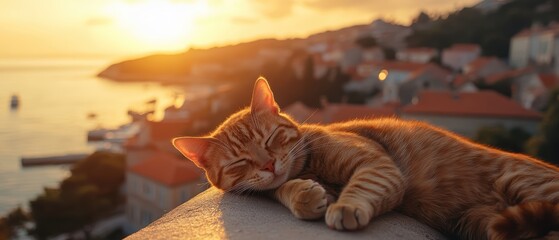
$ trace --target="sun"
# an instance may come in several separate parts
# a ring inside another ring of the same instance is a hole
[[[143,1],[138,1],[118,2],[110,6],[111,15],[122,29],[132,35],[135,39],[153,47],[168,48],[181,47],[185,47],[195,27],[194,21],[206,12],[207,6],[204,1],[192,1],[184,2],[157,0],[147,0]]]

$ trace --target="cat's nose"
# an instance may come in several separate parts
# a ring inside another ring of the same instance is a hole
[[[275,163],[275,160],[273,159],[271,160],[270,160],[265,164],[264,165],[261,169],[261,170],[266,171],[268,171],[274,173],[275,171],[275,166],[274,168]]]

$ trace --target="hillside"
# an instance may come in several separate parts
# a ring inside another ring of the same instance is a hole
[[[291,48],[301,40],[295,39],[282,40],[270,39],[261,39],[256,41],[227,46],[204,49],[190,49],[186,52],[175,54],[160,54],[129,60],[114,64],[110,66],[98,74],[98,76],[112,80],[123,81],[150,81],[175,82],[182,82],[182,77],[187,76],[191,71],[192,64],[205,64],[218,63],[226,66],[227,65],[239,61],[239,59],[246,59],[255,56],[259,50],[266,48],[275,49],[280,49]]]
[[[492,1],[485,0],[477,4],[443,16],[435,17],[422,13],[415,19],[411,26],[402,26],[380,20],[376,20],[369,24],[356,25],[330,31],[313,34],[304,39],[265,39],[233,45],[203,49],[191,49],[180,54],[154,55],[113,64],[99,74],[100,77],[120,81],[157,81],[167,83],[184,83],[200,81],[210,82],[220,78],[234,79],[262,74],[270,62],[277,64],[302,53],[308,53],[312,45],[325,44],[347,51],[358,38],[366,35],[374,37],[383,48],[398,49],[405,47],[433,47],[441,50],[455,43],[475,43],[481,45],[483,54],[503,58],[508,57],[510,39],[516,33],[537,23],[545,25],[552,21],[559,21],[559,0],[523,0],[497,1],[504,5],[489,10],[485,9]]]
[[[465,8],[450,14],[447,16],[423,21],[429,23],[429,27],[416,30],[408,39],[408,45],[412,47],[433,47],[439,49],[443,49],[455,43],[475,43],[481,45],[483,54],[490,56],[497,56],[501,58],[507,58],[509,53],[509,46],[511,37],[522,30],[536,24],[546,25],[552,21],[559,21],[559,1],[555,0],[513,0],[507,2],[499,8],[489,12],[484,12],[475,7]]]
[[[206,49],[191,49],[185,52],[176,54],[163,54],[153,55],[121,62],[112,65],[97,75],[101,77],[118,81],[139,81],[182,82],[200,81],[202,76],[192,77],[193,72],[205,72],[206,68],[225,68],[222,72],[228,71],[245,72],[252,72],[257,75],[263,72],[257,69],[271,62],[278,63],[306,52],[307,48],[314,44],[319,45],[327,42],[340,46],[352,46],[357,38],[366,35],[388,36],[385,32],[389,31],[393,32],[404,30],[409,33],[411,32],[408,27],[385,22],[381,20],[377,20],[369,24],[351,26],[329,31],[313,34],[304,39],[287,39],[283,40],[273,39],[264,39],[233,45],[217,47]],[[388,39],[384,41],[388,44],[395,44],[404,45],[404,37],[399,37],[399,41]],[[206,81],[213,76],[204,76]],[[380,44],[384,40],[379,40]]]

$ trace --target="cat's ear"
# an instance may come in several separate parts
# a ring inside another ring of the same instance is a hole
[[[185,157],[194,163],[201,168],[207,168],[207,162],[204,156],[206,152],[208,147],[211,143],[211,138],[207,137],[180,137],[178,138],[173,138],[172,142],[175,148],[179,150]]]
[[[270,112],[275,114],[279,114],[279,105],[275,102],[273,94],[269,85],[266,79],[261,77],[256,80],[252,96],[251,107],[251,112],[255,113],[262,112]]]

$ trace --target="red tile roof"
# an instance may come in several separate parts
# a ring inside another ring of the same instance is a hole
[[[430,74],[430,77],[435,79],[436,80],[443,81],[446,85],[448,82],[448,80],[451,76],[451,72],[443,68],[438,65],[431,63],[427,63],[425,66],[414,71],[407,77],[407,80],[415,80],[415,79],[423,74]]]
[[[545,86],[547,89],[553,88],[559,85],[559,77],[555,75],[551,74],[539,74],[539,77],[542,82]]]
[[[527,67],[527,68],[516,69],[502,72],[490,75],[485,78],[485,82],[489,84],[493,84],[506,79],[516,77],[533,72],[532,68]]]
[[[453,86],[458,87],[463,85],[469,82],[471,82],[469,78],[467,76],[460,74],[455,77],[452,82]]]
[[[468,64],[469,68],[471,68],[472,73],[473,72],[477,71],[486,65],[493,61],[499,61],[499,59],[495,57],[479,57]]]
[[[158,151],[155,155],[131,167],[130,171],[157,182],[167,186],[171,186],[171,187],[195,181],[201,177],[203,173],[191,162],[185,159],[181,159],[176,155],[161,151]]]
[[[535,111],[525,109],[517,103],[493,91],[465,92],[454,93],[445,91],[425,91],[419,94],[418,103],[403,108],[403,113],[410,114],[425,114],[442,115],[465,116],[488,117],[512,118],[541,119],[541,114]]]

